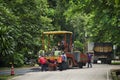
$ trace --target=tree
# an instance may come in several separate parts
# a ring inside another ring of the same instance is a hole
[[[118,14],[120,10],[118,9],[120,8],[118,4],[119,4],[119,0],[115,0],[115,4],[114,5],[114,1],[108,0],[97,0],[99,1],[91,0],[84,0],[84,1],[82,0],[78,1],[70,0],[70,4],[71,4],[70,8],[68,10],[69,14],[67,14],[69,18],[70,17],[73,16],[74,13],[79,13],[86,14],[88,16],[92,16],[87,20],[89,20],[87,25],[88,29],[87,32],[89,33],[88,36],[92,37],[92,40],[96,42],[111,42],[117,44],[115,43],[119,43],[119,38],[116,38],[120,36],[118,34],[120,33],[118,25],[119,25],[119,17],[120,15]]]
[[[1,0],[0,9],[1,14],[0,17],[0,37],[1,37],[0,41],[3,42],[1,46],[0,46],[1,51],[0,54],[3,54],[6,58],[7,57],[9,52],[12,55],[11,53],[14,53],[14,55],[20,55],[22,54],[23,56],[29,52],[29,51],[33,52],[32,51],[36,53],[39,48],[40,50],[40,45],[37,45],[42,43],[37,39],[40,39],[41,33],[44,29],[47,26],[52,27],[51,23],[52,21],[51,19],[47,17],[48,15],[49,8],[48,7],[47,0],[16,0],[12,1],[6,0]],[[22,57],[18,60],[20,61],[20,59],[23,60]],[[37,40],[39,41],[34,41]]]

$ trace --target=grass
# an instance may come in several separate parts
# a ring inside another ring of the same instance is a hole
[[[6,75],[0,75],[0,80],[7,80],[12,78],[16,76]]]
[[[120,61],[112,61],[111,64],[114,65],[120,65]]]
[[[112,65],[120,65],[120,63],[112,63]]]
[[[33,66],[28,65],[24,65],[20,67],[13,67],[15,68],[19,68],[17,69],[22,68],[26,68],[35,67]],[[0,67],[0,70],[7,70],[11,69],[11,67]],[[36,63],[35,66],[38,66]]]
[[[0,67],[0,70],[9,70],[11,68],[9,67]]]

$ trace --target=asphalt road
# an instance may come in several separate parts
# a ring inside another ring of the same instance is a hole
[[[63,71],[50,71],[42,72],[37,70],[32,72],[26,73],[23,75],[22,75],[15,77],[12,79],[10,80],[111,80],[110,75],[109,77],[110,71],[110,69],[113,69],[120,68],[120,65],[116,65],[118,66],[114,65],[100,64],[95,64],[94,63],[93,68],[87,68],[85,67],[82,69],[77,68],[65,70]]]

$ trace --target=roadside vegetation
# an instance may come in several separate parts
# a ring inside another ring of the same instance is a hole
[[[113,60],[111,64],[114,65],[120,65],[120,60],[118,61]]]
[[[0,75],[0,80],[8,80],[13,78],[14,77],[16,76],[6,75]]]

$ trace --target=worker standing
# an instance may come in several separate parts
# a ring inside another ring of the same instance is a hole
[[[60,72],[61,71],[63,70],[62,61],[62,56],[60,54],[57,59],[58,64]]]
[[[92,55],[89,53],[87,53],[88,59],[88,63],[87,67],[89,68],[90,66],[92,69],[92,61],[91,63],[92,59]]]
[[[39,57],[39,62],[41,65],[41,71],[47,71],[47,61],[45,57],[44,56],[40,56],[42,57]]]
[[[67,58],[65,53],[63,51],[61,57],[62,55],[62,67],[65,71],[67,68]]]

